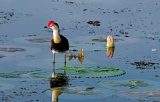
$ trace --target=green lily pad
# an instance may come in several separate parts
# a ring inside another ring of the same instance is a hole
[[[146,98],[144,99],[149,98],[155,98],[153,99],[158,98],[160,97],[160,89],[156,89],[152,90],[139,92],[135,91],[121,91],[117,93],[118,95],[122,97],[126,97],[130,99],[142,98]]]
[[[8,73],[0,73],[0,77],[3,78],[46,78],[48,74],[49,73],[43,72],[40,70],[34,70],[32,71],[19,71]]]
[[[119,76],[125,74],[125,71],[124,70],[120,70],[116,68],[112,67],[110,68],[104,67],[100,67],[96,66],[98,67],[93,66],[89,67],[77,67],[71,66],[73,67],[58,68],[56,69],[59,70],[64,70],[72,72],[66,75],[69,75],[67,76],[76,77],[74,78],[79,77],[79,78],[81,77],[92,78],[96,77],[94,78],[103,77],[108,77]]]
[[[41,43],[50,42],[50,38],[49,37],[45,38],[47,37],[43,38],[45,37],[41,38],[29,38],[26,40],[32,43]]]
[[[22,48],[12,47],[9,48],[5,47],[0,47],[0,51],[7,52],[24,52],[26,50]]]
[[[141,80],[131,80],[127,82],[121,82],[109,81],[109,83],[108,84],[113,87],[129,87],[127,88],[132,89],[140,87],[147,87],[151,85]]]
[[[71,67],[67,67],[63,68],[57,68],[57,70],[63,70],[75,72],[82,72],[80,73],[85,72],[85,68],[83,68],[77,67],[79,68]]]
[[[120,90],[125,91],[123,90],[132,91],[142,91],[146,90],[145,91],[149,89],[159,88],[160,84],[160,82],[153,81],[147,80],[136,79],[132,80],[109,80],[101,81],[97,84],[103,87],[105,87],[111,89]]]

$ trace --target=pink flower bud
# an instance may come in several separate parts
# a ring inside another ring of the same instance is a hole
[[[110,47],[114,47],[114,37],[111,35],[110,34],[107,38],[107,45],[105,46]]]

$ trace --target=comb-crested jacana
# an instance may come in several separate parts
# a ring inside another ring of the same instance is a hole
[[[65,64],[66,62],[66,51],[69,50],[69,43],[66,37],[65,37],[59,33],[59,25],[52,20],[48,22],[48,24],[47,28],[51,28],[53,31],[53,38],[51,40],[50,45],[50,49],[51,49],[53,53],[53,58],[54,56],[53,61],[55,64],[55,53],[65,53]]]

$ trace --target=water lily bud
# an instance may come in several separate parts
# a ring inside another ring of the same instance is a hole
[[[72,52],[68,52],[68,54],[69,60],[68,58],[69,61],[72,60],[72,59],[74,55],[73,56]]]
[[[84,57],[84,51],[82,47],[78,53],[78,57]]]
[[[114,47],[115,46],[114,41],[114,37],[111,35],[110,34],[107,38],[107,45],[105,46],[110,47]]]
[[[71,57],[73,56],[72,52],[68,52],[68,56]]]

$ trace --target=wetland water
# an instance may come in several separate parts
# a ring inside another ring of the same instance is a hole
[[[52,99],[61,102],[86,102],[90,101],[95,102],[139,102],[144,101],[148,102],[160,101],[160,64],[159,66],[160,60],[159,56],[160,54],[160,23],[159,19],[160,15],[160,1],[158,0],[150,1],[152,0],[133,0],[135,1],[128,0],[73,0],[69,1],[57,0],[35,0],[31,1],[23,0],[0,0],[0,102],[51,102]],[[78,50],[83,47],[84,51],[84,58],[75,57],[71,58],[67,56],[67,64],[64,63],[64,54],[56,54],[56,64],[52,63],[53,58],[49,46],[49,42],[52,37],[52,33],[50,29],[44,29],[43,27],[47,25],[48,21],[52,19],[60,25],[60,33],[67,37],[70,43],[70,50],[73,54],[78,55]],[[106,49],[106,44],[105,40],[111,33],[115,39],[115,49]],[[112,27],[112,32],[109,31]]]

